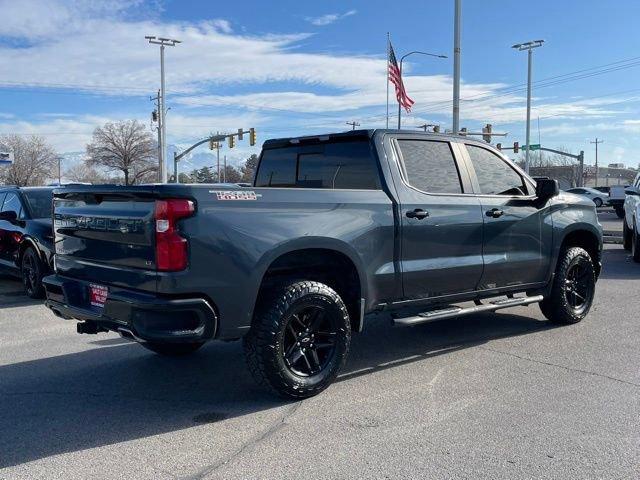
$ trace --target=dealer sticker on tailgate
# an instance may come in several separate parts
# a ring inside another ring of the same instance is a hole
[[[107,298],[108,294],[108,287],[100,285],[94,284],[89,284],[90,304],[93,306],[103,308]]]

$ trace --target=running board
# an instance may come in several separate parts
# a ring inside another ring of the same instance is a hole
[[[450,306],[440,309],[426,312],[413,316],[401,318],[393,318],[394,325],[410,326],[448,318],[458,317],[482,312],[495,311],[500,309],[518,306],[523,306],[540,302],[545,298],[541,295],[517,298],[509,298],[493,301],[487,304],[481,304],[471,307],[465,308],[458,306]]]

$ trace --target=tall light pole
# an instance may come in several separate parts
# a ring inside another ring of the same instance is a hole
[[[528,54],[528,68],[527,91],[527,102],[526,127],[525,173],[529,173],[530,130],[531,99],[532,68],[532,50],[543,45],[544,40],[537,40],[513,45],[512,48],[522,51],[527,50]]]
[[[461,0],[455,0],[454,25],[454,62],[453,95],[453,124],[452,129],[454,134],[459,133],[459,115],[460,93],[460,68],[461,46]]]
[[[167,182],[167,172],[165,156],[166,156],[166,124],[165,117],[166,113],[165,90],[164,52],[165,46],[174,46],[177,44],[181,43],[181,41],[173,39],[151,36],[145,36],[149,43],[160,45],[161,86],[160,92],[159,127],[161,132],[160,147],[159,172],[159,180],[162,184]]]
[[[400,77],[402,80],[402,70],[403,60],[410,55],[417,54],[439,58],[449,58],[445,55],[441,55],[419,51],[411,51],[401,57],[399,67],[400,73]],[[401,105],[398,101],[398,130],[402,129],[401,128]]]

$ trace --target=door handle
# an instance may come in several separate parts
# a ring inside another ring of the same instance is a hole
[[[494,208],[486,212],[486,216],[494,218],[498,218],[504,215],[504,211],[497,208]]]
[[[412,211],[407,211],[406,213],[406,217],[410,218],[423,219],[429,216],[429,212],[426,211],[422,209],[415,209]]]

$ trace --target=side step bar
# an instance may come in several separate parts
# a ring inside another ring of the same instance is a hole
[[[401,318],[393,318],[394,325],[407,326],[411,326],[426,323],[437,320],[456,317],[473,314],[481,312],[494,311],[505,308],[528,305],[542,301],[544,297],[541,294],[536,296],[516,298],[509,298],[493,301],[487,304],[481,304],[471,307],[465,308],[458,306],[450,306],[440,309],[426,312],[413,316]]]

